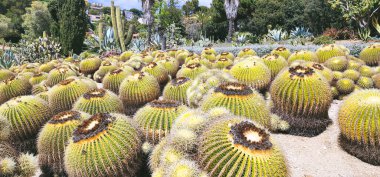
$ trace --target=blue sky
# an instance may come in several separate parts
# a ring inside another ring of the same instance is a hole
[[[120,6],[123,9],[129,9],[134,8],[141,9],[141,4],[140,0],[114,0],[115,4],[116,5]],[[110,5],[111,0],[87,0],[90,2],[101,3],[108,6]],[[213,0],[199,0],[200,4],[200,5],[207,6],[209,7],[212,1]],[[187,1],[185,0],[179,0],[180,3],[182,4]]]

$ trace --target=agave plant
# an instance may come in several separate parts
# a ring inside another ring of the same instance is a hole
[[[272,39],[277,42],[280,41],[288,39],[289,34],[281,28],[278,29],[268,30],[268,35],[267,33],[266,37]]]
[[[117,47],[116,43],[116,39],[115,39],[112,27],[108,27],[106,31],[104,32],[102,41],[101,39],[100,41],[100,37],[97,35],[91,30],[90,29],[91,34],[85,39],[84,43],[89,50],[93,52],[103,53],[106,52],[116,50],[116,51],[121,50]]]
[[[132,45],[130,49],[136,52],[140,52],[145,50],[146,49],[145,40],[141,38],[136,38],[132,39],[132,41],[130,45]]]
[[[5,69],[7,69],[13,66],[13,65],[17,65],[21,64],[21,63],[14,54],[11,50],[6,50],[2,55],[0,58],[0,68]]]
[[[373,26],[380,35],[380,25],[377,17],[375,18],[376,17],[372,18],[372,24]]]
[[[310,31],[309,33],[309,29],[304,27],[296,27],[295,29],[290,32],[290,36],[291,38],[295,38],[299,37],[304,38],[313,37],[313,35]]]
[[[362,30],[360,29],[358,29],[358,34],[360,39],[366,42],[371,38],[371,30],[368,28],[366,28]]]

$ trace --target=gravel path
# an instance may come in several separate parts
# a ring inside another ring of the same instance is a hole
[[[337,115],[339,107],[342,101],[334,100],[329,111],[329,117],[333,120],[333,124],[329,126],[327,130],[318,136],[310,138],[306,137],[301,137],[289,135],[279,134],[272,135],[277,142],[281,147],[288,161],[288,166],[292,177],[380,177],[380,167],[371,165],[364,162],[347,153],[339,147],[338,142],[339,129],[337,119]]]

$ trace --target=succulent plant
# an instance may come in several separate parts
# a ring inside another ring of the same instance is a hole
[[[348,69],[343,72],[343,77],[346,78],[353,80],[355,82],[359,79],[361,75],[360,72],[357,71],[352,69]]]
[[[237,63],[233,66],[232,67],[229,73],[241,83],[245,84],[252,87],[253,88],[261,91],[265,90],[269,86],[271,79],[271,71],[263,62],[257,61],[244,60],[242,61]]]
[[[289,133],[292,134],[304,136],[314,136],[319,134],[324,131],[331,122],[328,116],[328,110],[332,101],[332,95],[330,86],[327,80],[322,75],[315,71],[312,67],[297,65],[288,68],[279,74],[273,82],[270,89],[270,93],[273,101],[273,106],[272,111],[283,118],[284,120],[288,122],[290,126]]]
[[[215,61],[212,64],[211,62],[211,67],[214,68],[219,69],[223,69],[233,64],[233,61],[231,59],[225,58],[219,58],[219,59]]]
[[[207,71],[207,67],[199,63],[192,63],[194,64],[189,64],[181,68],[177,73],[176,77],[187,77],[191,79],[195,79],[198,75]]]
[[[17,169],[20,176],[33,176],[37,174],[38,168],[38,161],[37,157],[32,154],[26,153],[24,153],[20,155],[17,160],[18,162],[18,169]]]
[[[288,66],[286,59],[281,56],[277,54],[270,54],[262,57],[264,64],[270,69],[271,73],[271,78],[274,79],[280,71],[284,68]]]
[[[324,66],[325,66],[333,71],[343,71],[347,69],[348,64],[348,60],[346,56],[336,56],[338,57],[333,57],[329,59],[325,62],[324,61]]]
[[[357,70],[363,65],[365,65],[361,63],[354,60],[349,60],[348,62],[347,69],[350,69]]]
[[[344,49],[341,46],[333,44],[327,44],[317,49],[316,54],[318,57],[318,61],[319,63],[323,63],[327,61],[329,59],[333,57],[342,56],[348,55]]]
[[[250,120],[239,118],[226,118],[219,120],[213,121],[201,135],[199,141],[199,148],[197,156],[199,165],[211,176],[265,176],[289,176],[285,158],[280,149],[271,138],[269,133],[258,124]]]
[[[127,51],[123,52],[120,56],[120,60],[124,62],[130,59],[131,56],[135,54],[134,53],[133,51]]]
[[[164,85],[168,82],[169,78],[169,76],[168,72],[162,64],[158,64],[154,62],[151,62],[144,66],[141,71],[144,72],[148,73],[156,78],[160,85]]]
[[[177,162],[169,166],[168,169],[165,169],[163,174],[165,175],[163,176],[174,177],[204,177],[202,173],[202,171],[196,162],[185,158],[183,159],[181,159]]]
[[[207,111],[213,108],[218,107],[224,107],[231,111],[233,114],[246,117],[259,123],[267,128],[270,128],[270,112],[266,105],[264,98],[257,92],[248,86],[243,84],[235,83],[223,83],[217,87],[205,97],[203,102],[201,103],[201,107],[203,111]]]
[[[116,66],[110,62],[108,61],[103,61],[101,65],[97,71],[95,72],[93,77],[95,81],[101,83],[103,79],[106,74],[113,71],[117,69],[117,66]]]
[[[334,78],[333,71],[332,72],[329,68],[325,67],[321,64],[314,62],[306,62],[305,64],[310,67],[314,69],[315,71],[319,73],[330,83],[332,82]]]
[[[10,124],[10,131],[12,136],[10,138],[15,145],[15,148],[24,151],[34,151],[34,139],[40,129],[49,119],[53,114],[53,113],[45,100],[35,96],[21,96],[12,99],[8,101],[0,106],[0,115],[7,119]]]
[[[69,141],[69,143],[66,148],[64,158],[65,169],[67,174],[74,177],[79,176],[134,176],[139,168],[140,164],[140,158],[142,141],[141,140],[140,133],[136,128],[135,123],[129,118],[120,114],[115,114],[99,113],[86,120],[74,131],[73,136]]]
[[[3,176],[13,176],[11,175],[15,174],[16,168],[16,161],[11,157],[0,158],[0,175]]]
[[[11,78],[15,76],[15,73],[12,72],[6,69],[0,69],[0,82]]]
[[[187,105],[191,106],[192,107],[198,107],[201,101],[206,94],[213,88],[218,86],[222,83],[227,82],[237,82],[237,80],[235,79],[229,74],[223,71],[222,71],[214,69],[212,70],[208,70],[208,71],[201,74],[193,81],[191,85],[187,90]]]
[[[19,153],[9,142],[1,140],[0,145],[0,159],[8,157],[16,157],[20,154]]]
[[[353,80],[346,78],[341,78],[343,79],[339,79],[336,83],[336,87],[339,92],[344,94],[348,94],[354,91],[355,87],[355,82]]]
[[[137,111],[134,116],[134,120],[136,121],[144,135],[146,140],[147,141],[152,144],[156,144],[171,131],[172,124],[177,117],[182,113],[187,110],[187,107],[183,105],[179,102],[171,100],[153,100]]]
[[[314,52],[305,50],[299,50],[301,51],[297,51],[289,56],[288,59],[288,63],[290,64],[295,61],[299,60],[308,61],[316,62],[318,61],[318,57]]]
[[[111,72],[107,74],[106,75],[103,79],[103,88],[107,89],[117,94],[119,93],[119,89],[120,85],[125,78],[132,73],[133,73],[133,69],[129,67],[126,69],[118,69]],[[130,70],[127,69],[130,68]]]
[[[169,75],[173,77],[177,75],[176,74],[179,68],[179,60],[178,62],[175,58],[171,57],[167,57],[160,59],[156,59],[153,61],[160,65],[164,66],[164,67],[167,71]]]
[[[167,145],[167,137],[163,137],[160,142],[156,145],[155,146],[149,157],[149,161],[148,164],[151,171],[154,171],[154,169],[157,169],[160,165],[161,164],[160,161],[163,151]]]
[[[221,58],[226,58],[232,60],[235,58],[234,54],[230,52],[221,52],[220,54],[216,56],[216,60],[220,59]]]
[[[271,53],[271,54],[275,54],[279,55],[283,57],[287,60],[292,53],[291,54],[290,50],[284,47],[279,47],[277,48],[272,50]]]
[[[77,99],[73,106],[73,110],[75,110],[85,112],[92,115],[98,113],[124,113],[124,110],[123,103],[118,96],[114,93],[108,90],[104,89],[94,89],[85,93]]]
[[[344,101],[342,105],[339,110],[338,117],[339,125],[341,132],[339,140],[339,143],[342,148],[350,154],[351,154],[363,161],[375,165],[380,165],[380,158],[379,145],[380,143],[377,135],[379,131],[379,124],[378,124],[380,116],[380,91],[376,89],[369,89],[365,90],[357,91],[347,97]]]
[[[39,70],[40,72],[44,72],[48,73],[55,68],[55,64],[53,62],[50,62],[42,64],[39,66]]]
[[[0,117],[0,141],[5,141],[9,139],[11,132],[11,126],[8,120],[4,117]],[[1,154],[0,157],[1,159]]]
[[[52,117],[44,126],[41,130],[38,136],[37,143],[37,148],[39,156],[38,160],[42,170],[46,174],[52,173],[63,175],[64,173],[64,163],[63,161],[64,157],[64,153],[66,144],[71,137],[71,135],[76,127],[81,124],[82,121],[90,117],[90,115],[88,114],[76,111],[67,111],[56,114]]]
[[[60,67],[55,69],[54,69],[50,71],[48,77],[46,81],[46,85],[50,87],[51,87],[57,84],[62,81],[71,76],[76,76],[76,73],[72,70],[66,67]]]
[[[29,79],[29,83],[32,85],[34,85],[38,84],[43,81],[47,79],[48,78],[48,74],[46,73],[34,73],[34,75]]]
[[[192,80],[186,77],[180,77],[172,80],[165,86],[163,92],[163,96],[165,99],[174,100],[181,102],[183,104],[187,104],[187,89],[191,86],[192,82]]]
[[[57,113],[65,111],[72,109],[73,104],[74,104],[79,97],[90,90],[93,89],[92,87],[82,80],[77,78],[70,78],[60,82],[49,90],[48,95],[49,104],[52,109],[54,109],[55,113]]]
[[[147,103],[154,100],[158,98],[160,94],[160,87],[158,82],[156,78],[147,73],[141,72],[137,72],[127,77],[121,84],[119,91],[119,96],[123,102],[125,110],[127,115],[131,115],[135,113],[137,109],[141,107]]]
[[[374,87],[374,83],[372,79],[373,78],[365,77],[360,77],[356,83],[356,84],[362,88],[367,89],[372,88]]]
[[[201,58],[203,59],[207,59],[208,61],[212,61],[211,62],[216,60],[217,59],[215,54],[210,52],[205,52],[201,54]]]
[[[237,55],[238,57],[251,56],[255,56],[257,55],[256,51],[252,50],[254,49],[248,48],[244,48],[246,49],[243,49],[240,51],[239,52]]]
[[[374,83],[374,87],[380,89],[380,73],[378,74],[376,74],[372,76],[373,81]]]
[[[86,75],[95,73],[99,68],[101,65],[102,60],[98,58],[88,58],[86,59],[85,59],[81,61],[79,66],[80,70],[81,73],[86,74]]]
[[[0,104],[1,104],[7,101],[12,98],[23,95],[27,95],[31,93],[31,90],[32,86],[27,80],[20,77],[19,77],[14,76],[10,78],[1,82],[0,83]]]
[[[372,44],[366,47],[360,52],[359,57],[362,60],[368,65],[373,66],[378,65],[380,62],[380,44],[378,43],[374,43],[376,44]]]
[[[363,65],[359,68],[359,72],[360,72],[362,76],[367,77],[372,77],[375,73],[373,69],[373,68],[370,67],[365,65]]]

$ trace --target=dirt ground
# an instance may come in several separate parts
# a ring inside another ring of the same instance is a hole
[[[339,107],[342,101],[334,100],[334,101],[330,108],[329,113],[330,118],[333,120],[333,124],[328,127],[328,129],[318,136],[311,138],[280,134],[276,134],[272,135],[284,152],[288,162],[288,167],[292,177],[380,177],[380,167],[368,164],[347,153],[339,147],[338,142],[339,129],[337,119],[337,115]]]

